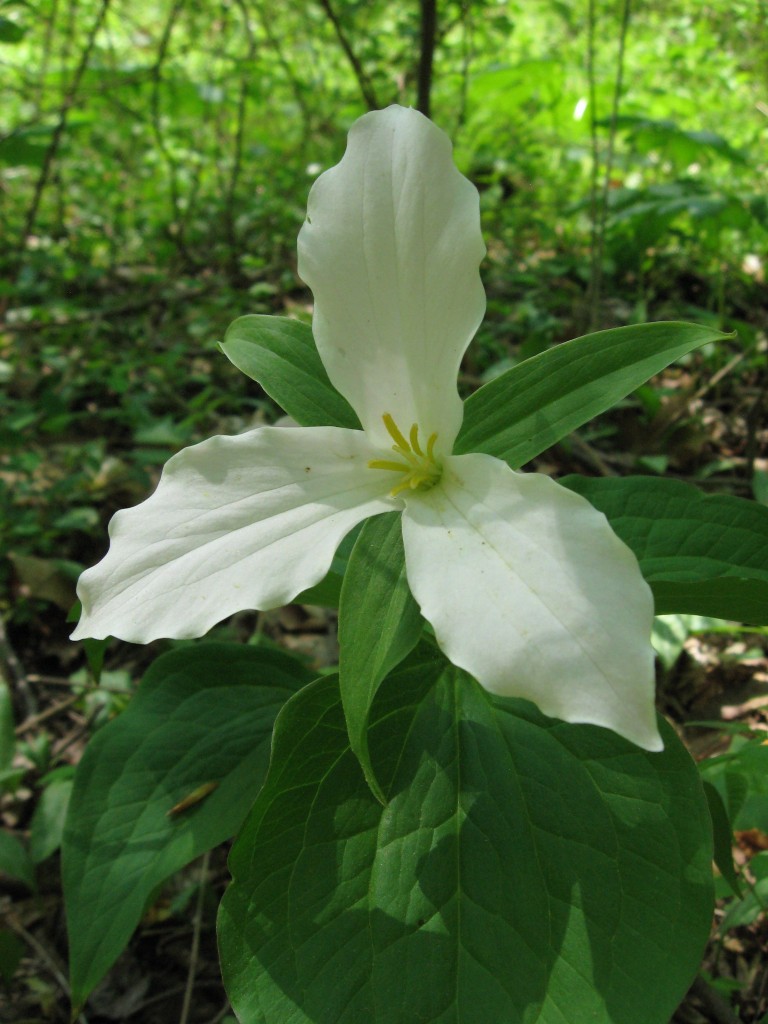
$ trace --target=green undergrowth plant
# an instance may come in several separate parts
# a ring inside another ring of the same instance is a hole
[[[307,600],[339,606],[339,670],[316,678],[305,663],[269,644],[189,643],[156,659],[127,709],[92,738],[76,771],[64,833],[63,860],[74,1006],[78,1010],[126,945],[157,885],[206,850],[234,837],[218,928],[223,977],[234,1011],[243,1024],[300,1024],[445,1022],[666,1024],[697,971],[713,918],[713,824],[700,774],[675,732],[654,710],[653,612],[768,623],[768,508],[732,497],[705,497],[691,485],[659,477],[554,480],[519,468],[686,354],[728,338],[710,327],[671,321],[600,331],[531,356],[497,375],[462,404],[454,385],[460,361],[485,312],[478,267],[483,254],[477,191],[454,167],[447,137],[417,112],[393,106],[356,121],[342,162],[316,180],[299,240],[299,273],[314,292],[314,325],[257,314],[236,319],[221,346],[231,362],[261,385],[294,422],[204,441],[172,457],[153,496],[112,520],[110,552],[78,583],[83,612],[74,638],[195,639],[232,612]]]

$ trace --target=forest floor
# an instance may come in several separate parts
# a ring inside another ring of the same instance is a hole
[[[68,309],[48,332],[34,332],[18,320],[0,324],[0,365],[12,365],[8,414],[25,440],[0,455],[0,480],[5,484],[8,556],[0,582],[5,633],[0,636],[0,669],[12,685],[16,746],[13,781],[0,790],[0,823],[27,843],[48,772],[76,765],[93,729],[124,707],[148,664],[165,648],[162,642],[143,649],[116,641],[107,646],[100,690],[85,671],[82,649],[68,640],[67,614],[74,598],[72,565],[92,564],[104,550],[106,520],[116,508],[136,502],[155,480],[162,461],[175,447],[214,431],[234,432],[264,416],[264,401],[256,386],[241,382],[233,391],[226,361],[212,350],[190,353],[195,337],[232,319],[232,305],[210,298],[203,327],[182,317],[188,294],[148,302],[126,294],[117,346],[107,312],[96,325],[90,319],[91,353],[82,363],[82,329]],[[531,468],[557,476],[572,472],[594,475],[661,472],[697,483],[711,493],[749,494],[752,469],[768,474],[764,353],[750,356],[737,342],[727,353],[697,356],[655,380],[642,401],[630,401],[541,456]],[[225,845],[181,871],[155,894],[131,943],[76,1019],[81,1023],[204,1024],[233,1021],[219,973],[215,933],[216,907],[228,881]],[[768,631],[716,630],[685,622],[658,671],[659,708],[673,722],[696,760],[727,750],[734,725],[768,738]],[[66,959],[67,941],[57,850],[36,864],[36,892],[17,879],[4,879],[0,886],[0,1020],[4,1024],[65,1024],[70,1018]],[[730,898],[721,897],[700,976],[673,1018],[676,1024],[757,1024],[768,1019],[768,915],[721,934],[718,926]],[[289,649],[302,652],[318,670],[336,661],[335,612],[311,607],[293,606],[263,615],[241,614],[227,628],[228,637],[243,640],[258,629]],[[748,875],[750,858],[768,849],[768,835],[756,828],[738,831],[733,853],[739,871]],[[131,344],[136,347],[122,379],[119,363]],[[465,382],[474,384],[484,367],[469,366]],[[299,295],[274,312],[304,308]],[[216,291],[206,282],[190,286],[196,295]],[[162,336],[182,339],[169,347],[156,341]],[[50,354],[63,348],[65,357],[57,364]]]

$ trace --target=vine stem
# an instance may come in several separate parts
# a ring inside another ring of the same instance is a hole
[[[361,92],[369,110],[375,110],[380,106],[371,80],[354,51],[341,23],[329,0],[317,0],[331,22],[341,46],[353,70]]]

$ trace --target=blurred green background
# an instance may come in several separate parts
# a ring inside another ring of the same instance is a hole
[[[737,494],[765,486],[756,431],[715,451],[674,398],[704,388],[736,358],[741,383],[760,392],[759,367],[765,362],[768,93],[768,26],[764,1],[683,0],[647,3],[472,0],[464,3],[241,0],[4,0],[0,5],[0,262],[0,551],[16,560],[0,559],[0,611],[19,620],[33,614],[41,583],[23,557],[64,559],[69,581],[104,550],[109,514],[144,497],[169,453],[214,431],[235,432],[277,414],[255,385],[240,377],[216,349],[228,322],[247,311],[310,316],[310,296],[296,275],[295,242],[310,185],[321,170],[340,159],[349,124],[369,107],[430,100],[431,116],[454,138],[458,165],[480,188],[488,255],[483,271],[489,295],[489,315],[467,359],[463,384],[468,390],[513,362],[592,328],[656,319],[687,319],[739,330],[739,341],[691,364],[691,372],[640,392],[626,410],[582,437],[625,461],[620,468],[732,480]],[[741,419],[761,412],[754,402],[738,408]]]

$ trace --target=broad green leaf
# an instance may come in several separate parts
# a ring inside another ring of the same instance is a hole
[[[678,322],[662,322],[611,329],[582,337],[558,346],[524,361],[488,383],[467,399],[463,425],[454,449],[457,454],[476,451],[488,453],[505,460],[514,468],[519,467],[592,418],[607,410],[673,361],[700,346],[731,337],[707,327]]]
[[[693,613],[755,624],[768,624],[768,508],[746,499],[723,495],[707,496],[684,482],[648,477],[610,478],[593,479],[570,475],[560,482],[586,497],[594,506],[605,514],[619,537],[635,552],[643,573],[653,589],[657,614]]]
[[[657,609],[662,612],[678,610],[694,611],[703,615],[757,625],[768,625],[768,581],[751,578],[719,578],[680,582],[657,579],[650,581]]]
[[[301,593],[295,598],[293,603],[302,604],[313,604],[338,608],[343,580],[351,551],[364,524],[362,523],[354,527],[344,539],[337,550],[328,573],[318,584]]]
[[[72,999],[79,1007],[123,949],[142,914],[145,902],[156,886],[194,858],[235,834],[263,781],[267,767],[274,717],[287,698],[312,677],[297,661],[276,651],[220,644],[202,644],[166,653],[151,666],[127,711],[93,736],[77,769],[64,835],[62,872],[69,930]]]
[[[394,512],[371,518],[365,523],[352,551],[342,586],[339,610],[339,671],[340,689],[351,746],[360,761],[370,785],[379,799],[384,800],[368,758],[367,725],[369,711],[380,683],[414,648],[422,632],[421,614],[407,583],[400,513]]]
[[[329,425],[360,429],[359,420],[349,404],[333,387],[318,354],[310,326],[296,320],[263,315],[246,315],[235,320],[228,329],[221,347],[223,352],[237,368],[259,383],[275,402],[302,426]]]
[[[35,869],[27,850],[17,836],[3,828],[0,832],[0,876],[4,875],[23,883],[32,891],[36,891]]]
[[[65,776],[56,779],[46,786],[41,795],[32,817],[30,832],[30,856],[34,864],[41,863],[54,853],[61,845],[68,807],[73,785],[73,778]]]
[[[219,937],[225,984],[241,1024],[354,1024],[375,1019],[376,1024],[584,1024],[666,1024],[696,971],[709,931],[712,910],[711,827],[697,770],[671,728],[662,724],[666,751],[649,755],[609,731],[548,720],[524,701],[492,700],[474,681],[445,661],[411,659],[381,686],[371,712],[370,757],[390,803],[382,808],[369,791],[347,741],[339,693],[333,676],[318,681],[289,702],[277,721],[270,775],[230,855],[233,880],[220,908]]]

